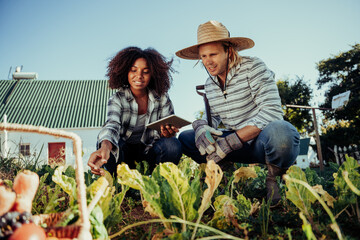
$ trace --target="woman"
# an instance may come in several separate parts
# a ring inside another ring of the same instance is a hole
[[[172,61],[168,61],[159,53],[155,50],[150,48],[143,50],[136,47],[129,47],[120,51],[110,62],[108,66],[109,87],[118,90],[108,101],[108,106],[107,119],[98,136],[97,147],[98,150],[92,153],[89,159],[88,164],[93,174],[100,175],[104,173],[102,166],[112,174],[116,176],[116,169],[117,165],[123,162],[127,163],[130,168],[135,168],[135,162],[147,161],[152,168],[158,163],[168,161],[177,163],[182,155],[181,144],[175,136],[178,131],[176,127],[167,125],[161,127],[160,133],[155,130],[148,129],[145,125],[165,117],[174,113],[173,105],[167,93],[170,87],[172,78],[170,74]]]

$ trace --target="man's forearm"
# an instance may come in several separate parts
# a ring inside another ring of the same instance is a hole
[[[236,131],[237,135],[238,135],[242,142],[246,142],[253,139],[257,137],[261,131],[260,129],[255,126],[245,126],[245,127]]]

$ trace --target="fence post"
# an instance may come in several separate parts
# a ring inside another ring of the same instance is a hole
[[[339,151],[340,165],[345,161],[345,156],[344,152],[346,151],[346,147],[342,148],[339,146]]]
[[[359,149],[358,145],[354,145],[354,154],[355,158],[358,162],[360,165],[360,156]]]
[[[338,146],[336,145],[334,145],[334,153],[336,161],[336,162],[339,166],[340,164],[338,153]]]

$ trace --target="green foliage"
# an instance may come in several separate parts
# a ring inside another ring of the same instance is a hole
[[[335,111],[323,111],[327,120],[343,120],[350,121],[351,125],[350,126],[338,126],[335,130],[327,131],[326,135],[331,134],[331,138],[329,135],[329,145],[332,146],[336,144],[336,140],[344,140],[343,144],[345,145],[349,137],[351,140],[351,144],[360,144],[360,108],[358,107],[360,104],[360,90],[359,86],[360,80],[360,44],[354,44],[349,51],[341,53],[337,55],[319,62],[317,66],[320,76],[317,82],[319,88],[326,86],[328,89],[325,94],[325,102],[320,107],[331,108],[331,104],[333,96],[350,90],[351,92],[348,104],[342,109],[338,109]]]
[[[271,219],[270,210],[271,201],[266,201],[263,198],[258,219],[259,224],[261,227],[261,232],[263,237],[266,237],[268,233],[268,229],[270,220]]]
[[[36,155],[24,156],[20,154],[15,154],[7,153],[8,157],[4,158],[5,157],[0,156],[0,179],[7,179],[12,181],[19,171],[21,171],[25,169],[35,172],[37,171],[40,165],[42,165],[42,161],[40,159],[40,155],[43,149],[43,145],[40,150],[40,153]]]
[[[346,156],[346,160],[340,167],[338,171],[335,175],[334,185],[338,195],[338,199],[337,203],[341,205],[341,206],[345,206],[348,204],[356,204],[359,197],[351,190],[348,184],[345,180],[343,175],[345,171],[348,173],[348,177],[354,186],[358,189],[360,188],[360,180],[359,165],[355,159],[351,157]]]
[[[313,195],[307,188],[300,184],[294,182],[286,181],[286,185],[288,190],[286,192],[286,198],[290,200],[294,205],[300,209],[300,211],[304,213],[306,217],[312,219],[313,211],[311,204],[315,202],[316,198]],[[299,167],[295,166],[291,166],[287,171],[287,175],[291,178],[297,179],[302,181],[307,182],[306,176],[305,174]]]
[[[104,177],[92,178],[90,185],[88,185],[86,191],[89,207],[98,194],[101,194],[99,200],[97,200],[96,204],[90,213],[91,231],[94,239],[109,239],[107,230],[110,230],[122,220],[120,206],[128,189],[127,187],[123,187],[121,192],[116,192],[116,187],[113,185],[112,178],[108,172]],[[69,200],[69,204],[68,208],[65,212],[66,216],[60,224],[65,225],[73,223],[77,221],[78,217],[77,192],[74,168],[69,167],[65,170],[64,165],[56,168],[53,176],[53,180],[64,192],[68,194]]]
[[[196,163],[188,158],[184,158],[177,166],[171,163],[161,164],[154,169],[150,176],[145,171],[143,175],[137,171],[119,167],[121,173],[119,182],[115,181],[109,176],[99,177],[88,176],[87,193],[88,205],[100,191],[104,183],[110,182],[90,214],[91,230],[94,238],[107,239],[109,234],[126,228],[139,218],[125,219],[123,213],[124,209],[120,207],[130,186],[141,191],[144,206],[146,211],[161,218],[163,225],[172,232],[163,239],[189,239],[193,238],[218,239],[227,232],[227,238],[234,239],[238,236],[247,239],[302,239],[306,238],[311,239],[325,237],[331,239],[342,238],[341,227],[347,239],[355,239],[359,225],[357,212],[359,197],[356,192],[360,187],[359,164],[352,158],[347,157],[347,161],[342,166],[332,163],[322,173],[317,169],[301,169],[292,165],[286,174],[292,181],[286,180],[286,186],[280,185],[282,191],[286,191],[286,198],[278,208],[270,209],[269,202],[263,200],[261,206],[257,199],[260,190],[264,190],[265,184],[266,170],[260,166],[251,167],[241,164],[236,171],[226,173],[228,182],[218,187],[223,173],[216,167],[211,168]],[[63,226],[75,223],[79,220],[76,191],[75,172],[73,167],[50,169],[45,166],[38,170],[44,173],[40,178],[40,186],[34,200],[33,213],[37,214],[55,212],[65,212],[65,217],[59,225]],[[137,236],[147,236],[139,239],[151,238],[152,234],[148,231]],[[133,204],[132,209],[138,208],[139,202],[131,202],[127,201],[126,204]],[[47,182],[53,171],[55,182]],[[131,232],[121,239],[131,238]],[[162,228],[156,225],[157,231],[161,232]],[[210,176],[217,176],[217,181]],[[327,191],[332,191],[331,196]],[[224,191],[226,187],[230,191]],[[336,222],[334,216],[336,212]],[[208,207],[212,204],[213,208]]]
[[[64,194],[59,185],[54,185],[56,186],[52,187],[46,183],[49,173],[47,173],[40,177],[40,181],[38,190],[33,201],[32,212],[34,214],[44,214],[64,211],[66,208],[65,204],[62,206],[59,204],[67,202],[65,197]]]
[[[303,132],[307,131],[309,132],[313,131],[312,114],[309,109],[299,108],[288,108],[284,105],[295,105],[310,106],[310,102],[312,97],[312,90],[308,84],[304,82],[303,78],[297,78],[292,85],[289,80],[281,80],[277,81],[277,86],[278,88],[282,106],[283,106],[284,118],[295,126],[299,132]]]
[[[247,198],[255,198],[260,199],[266,196],[266,184],[265,184],[267,172],[264,167],[256,166],[254,167],[257,177],[255,178],[251,178],[247,180],[244,184],[243,190],[244,194]]]
[[[306,178],[308,182],[311,186],[318,185],[318,184],[320,185],[324,185],[324,181],[325,182],[323,178],[319,176],[318,175],[315,170],[314,170],[310,168],[306,168],[305,171]]]
[[[224,195],[219,195],[221,196],[217,196],[213,204],[215,209],[214,216],[208,224],[219,229],[224,230],[230,230],[230,231],[234,229],[234,227],[238,227],[238,223],[243,221],[247,219],[250,215],[251,209],[251,200],[247,199],[242,195],[238,195],[236,200],[228,196]]]
[[[301,218],[303,222],[302,229],[304,232],[308,240],[315,240],[317,239],[312,230],[311,224],[308,222],[306,218],[302,212],[300,212],[299,215],[300,219]]]
[[[186,220],[191,221],[198,217],[198,213],[194,206],[198,207],[200,202],[201,192],[199,181],[201,172],[198,164],[189,159],[185,159],[177,166],[172,163],[162,163],[157,166],[150,177],[148,176],[142,175],[136,170],[130,170],[126,164],[122,164],[118,166],[118,182],[133,188],[139,190],[144,198],[146,207],[145,209],[153,215],[160,217],[160,219],[167,219],[174,215]],[[178,232],[176,224],[172,226],[168,223],[164,222],[165,227],[174,231]]]

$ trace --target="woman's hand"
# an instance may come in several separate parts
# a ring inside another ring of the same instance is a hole
[[[172,125],[166,124],[168,125],[161,125],[161,136],[166,137],[166,138],[173,137],[175,136],[177,132],[179,132],[178,128]]]
[[[91,154],[89,159],[88,161],[88,165],[91,169],[91,171],[93,174],[100,175],[104,175],[104,170],[100,167],[107,162],[110,156],[110,152],[112,148],[112,145],[110,141],[104,140],[101,144],[101,148]]]

